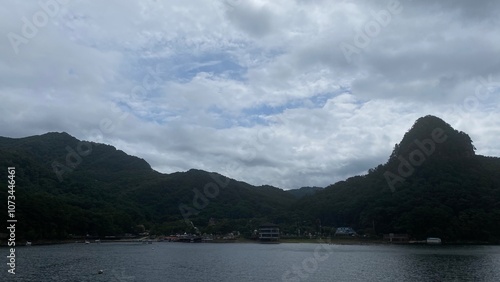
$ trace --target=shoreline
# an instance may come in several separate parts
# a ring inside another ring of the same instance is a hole
[[[419,246],[430,245],[425,243],[412,243],[408,242],[400,243],[389,242],[381,239],[363,239],[341,238],[323,238],[313,239],[291,238],[284,239],[280,239],[277,243],[298,244],[302,243],[307,244],[321,244],[344,245],[404,245],[408,246],[419,245]],[[500,242],[495,243],[491,242],[465,241],[457,241],[453,242],[445,242],[436,246],[500,246]],[[85,244],[85,241],[75,240],[41,240],[39,241],[30,241],[32,242],[31,246],[51,245],[74,244]],[[263,244],[260,241],[251,239],[241,238],[231,240],[217,240],[202,242],[198,242],[204,244],[248,244],[248,243]],[[126,239],[124,240],[102,240],[99,242],[91,241],[90,244],[132,243],[145,244],[143,241],[132,239]],[[152,242],[156,244],[161,243],[177,243],[179,242],[161,241],[151,239]],[[0,241],[0,247],[4,247],[9,248],[6,241]],[[30,247],[25,245],[26,241],[21,242],[14,247]]]

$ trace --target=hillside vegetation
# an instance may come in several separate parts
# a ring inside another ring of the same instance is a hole
[[[236,230],[248,237],[263,222],[279,223],[283,232],[292,234],[317,233],[333,234],[335,227],[350,226],[362,234],[377,236],[386,233],[408,233],[412,238],[421,239],[431,236],[440,237],[448,241],[500,241],[500,159],[476,155],[470,137],[465,133],[457,131],[437,117],[427,116],[417,120],[393,151],[387,162],[369,170],[368,174],[347,179],[324,188],[306,187],[299,190],[287,191],[271,186],[255,186],[214,173],[197,170],[165,174],[154,171],[145,160],[128,155],[108,145],[81,141],[65,133],[53,133],[16,139],[0,137],[0,196],[7,200],[7,167],[16,167],[16,210],[18,238],[31,240],[46,239],[65,239],[88,235],[98,237],[137,234],[148,230],[153,234],[165,234],[195,232],[195,226],[201,232],[222,234]],[[0,209],[7,210],[6,201],[1,201]]]

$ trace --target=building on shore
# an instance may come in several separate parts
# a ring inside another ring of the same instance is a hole
[[[338,227],[334,235],[335,237],[350,236],[350,237],[357,236],[357,233],[350,227]]]
[[[389,234],[385,234],[383,235],[383,239],[392,243],[409,243],[409,235],[407,234],[397,234],[391,233]]]
[[[266,223],[259,226],[259,240],[262,242],[279,242],[280,236],[279,226],[271,223]]]
[[[441,244],[442,242],[443,241],[439,238],[427,238],[426,241],[427,244]]]

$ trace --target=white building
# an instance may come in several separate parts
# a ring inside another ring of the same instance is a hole
[[[357,234],[352,228],[348,227],[341,227],[337,228],[335,233],[334,236],[357,236]]]
[[[279,233],[279,226],[271,223],[265,223],[260,226],[259,231],[259,240],[262,241],[275,242],[279,241],[280,236]]]

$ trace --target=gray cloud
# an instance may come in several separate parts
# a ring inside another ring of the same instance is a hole
[[[61,6],[36,33],[18,46],[17,55],[8,34],[23,36],[23,16],[31,22],[34,14],[44,10],[35,2],[6,2],[0,15],[0,109],[2,120],[0,135],[19,137],[51,131],[65,131],[77,137],[111,144],[128,153],[144,158],[156,169],[163,172],[183,171],[192,168],[214,171],[255,184],[270,184],[289,189],[304,186],[324,186],[365,171],[386,160],[394,146],[417,118],[429,114],[440,116],[458,129],[469,133],[480,154],[500,156],[500,148],[497,141],[499,122],[500,44],[499,5],[496,1],[399,1],[401,11],[375,29],[377,18],[388,10],[391,2],[355,1],[238,1],[192,2],[171,0],[147,2],[119,1],[103,3],[76,1]],[[342,43],[354,45],[356,51],[349,61],[340,47]],[[358,47],[355,40],[363,33],[370,38],[366,46]]]

